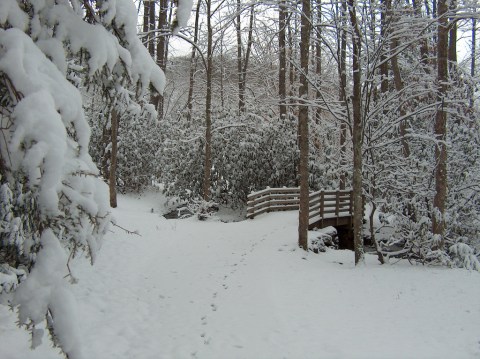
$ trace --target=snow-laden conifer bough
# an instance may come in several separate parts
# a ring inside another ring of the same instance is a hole
[[[161,94],[165,85],[165,77],[137,36],[137,14],[132,0],[108,0],[95,2],[74,0],[68,1],[0,0],[0,199],[0,299],[3,304],[9,303],[17,308],[20,324],[29,329],[32,335],[32,348],[42,343],[43,330],[35,327],[46,319],[53,342],[71,359],[82,358],[82,345],[76,328],[75,299],[68,289],[68,279],[74,279],[68,268],[68,260],[79,251],[86,251],[92,262],[111,221],[107,199],[108,190],[88,152],[90,129],[84,115],[79,87],[88,86],[95,88],[98,97],[108,96],[113,107],[124,108],[131,104],[144,105],[143,97],[150,84]],[[191,9],[191,1],[179,1],[177,28],[185,24]],[[136,85],[136,93],[127,90],[129,84]]]

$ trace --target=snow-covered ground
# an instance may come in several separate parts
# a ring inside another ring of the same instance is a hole
[[[119,197],[119,207],[113,211],[120,225],[131,230],[138,229],[141,236],[129,235],[117,227],[107,236],[94,267],[82,258],[74,263],[73,270],[79,281],[72,289],[77,299],[80,330],[83,334],[84,356],[89,359],[252,358],[480,358],[480,273],[463,270],[414,266],[404,263],[381,266],[368,254],[366,267],[354,268],[352,252],[330,250],[322,254],[305,253],[297,248],[297,214],[293,212],[267,214],[251,220],[232,223],[211,220],[204,222],[194,219],[166,220],[160,214],[163,210],[162,201],[154,194],[140,198]],[[15,314],[0,305],[0,359],[53,359],[62,357],[45,336],[42,345],[33,351],[29,349],[29,338],[26,332],[14,326]]]

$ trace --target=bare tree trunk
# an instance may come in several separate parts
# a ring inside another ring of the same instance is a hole
[[[346,73],[346,58],[347,36],[347,19],[346,21],[347,13],[347,0],[341,0],[341,30],[340,40],[339,65],[339,77],[340,81],[339,92],[339,101],[344,108],[345,113],[347,112],[346,93],[347,80]],[[340,189],[344,190],[346,186],[346,176],[345,172],[346,160],[346,147],[347,125],[343,120],[340,125],[340,164],[341,168],[340,179]]]
[[[151,57],[154,58],[155,54],[155,43],[153,39],[155,35],[153,31],[155,30],[155,8],[156,4],[154,0],[144,0],[144,19],[143,28],[144,32],[148,32],[145,45],[147,48]],[[150,101],[156,108],[159,95],[151,83],[149,87],[150,91]]]
[[[224,88],[225,70],[223,44],[224,37],[222,36],[220,39],[220,65],[219,63],[220,69],[220,91],[221,107],[224,108],[225,106],[225,95]]]
[[[243,62],[242,77],[242,81],[243,85],[242,87],[243,95],[242,93],[243,103],[243,107],[240,108],[241,112],[245,112],[245,98],[246,82],[246,78],[249,62],[250,55],[253,42],[253,28],[255,9],[254,5],[252,3],[250,11],[249,26],[247,41],[247,47],[245,53],[245,57]]]
[[[156,48],[157,63],[162,70],[166,73],[166,58],[168,43],[168,39],[165,34],[168,30],[167,14],[168,10],[168,0],[160,0],[159,13],[158,24],[158,28],[161,32],[158,38],[157,49]],[[164,113],[164,97],[153,90],[151,98],[151,101],[154,105],[157,111],[157,115],[159,120],[163,119]]]
[[[400,94],[403,90],[404,86],[400,70],[398,63],[398,57],[396,53],[397,49],[399,45],[398,37],[393,37],[392,42],[392,55],[391,59],[392,71],[394,75],[394,83],[396,91]],[[400,133],[402,146],[403,156],[407,159],[410,155],[410,148],[408,143],[406,139],[406,125],[405,121],[400,121]],[[400,106],[400,116],[403,117],[407,114],[403,106]]]
[[[364,262],[364,253],[362,232],[363,220],[363,209],[362,190],[363,186],[362,167],[362,155],[363,127],[361,113],[361,36],[356,13],[356,0],[348,0],[350,19],[352,28],[353,56],[352,68],[353,72],[353,97],[352,101],[353,111],[353,131],[352,135],[353,149],[353,184],[354,206],[354,238],[355,260],[356,265]]]
[[[207,64],[206,75],[207,79],[206,88],[206,113],[205,152],[204,172],[203,193],[203,198],[206,202],[210,200],[211,192],[211,178],[212,156],[211,152],[212,130],[211,128],[212,124],[211,114],[212,115],[211,105],[212,101],[212,85],[213,63],[213,31],[211,21],[211,0],[206,0],[207,16]]]
[[[148,1],[150,2],[146,2],[146,7],[148,4],[149,8],[149,31],[152,31],[149,35],[148,49],[151,56],[153,57],[155,52],[155,44],[153,40],[154,36],[153,30],[154,32],[155,28],[155,1]]]
[[[450,75],[454,75],[456,81],[457,75],[456,77],[457,69],[457,23],[454,17],[451,17],[449,25],[450,29],[449,33],[448,56],[448,63],[449,67],[448,67]],[[457,5],[456,0],[450,0],[450,14],[454,16],[456,13],[456,7]]]
[[[316,72],[318,84],[317,85],[316,98],[318,101],[321,97],[320,88],[321,88],[322,64],[322,50],[321,46],[322,36],[322,27],[321,23],[322,19],[322,4],[320,0],[317,0],[316,6],[317,20],[316,33],[315,52]],[[320,123],[321,117],[321,109],[318,105],[315,115],[315,120],[317,124]]]
[[[435,161],[436,165],[435,172],[435,189],[436,191],[433,202],[432,229],[434,234],[440,237],[438,244],[434,249],[443,249],[444,243],[445,219],[445,215],[447,191],[447,159],[446,136],[447,113],[444,107],[444,103],[448,88],[447,82],[448,80],[448,34],[449,30],[446,16],[448,9],[447,4],[447,0],[438,0],[437,51],[437,99],[438,105],[435,119],[434,132],[437,143],[435,147]]]
[[[111,154],[110,159],[109,180],[110,205],[113,209],[117,207],[117,202],[116,179],[117,159],[118,149],[118,115],[116,110],[112,108],[111,119]]]
[[[294,39],[297,33],[298,33],[297,28],[295,14],[292,9],[291,15],[287,18],[288,40],[289,49],[288,54],[290,61],[296,61],[296,43]],[[290,101],[290,103],[293,107],[295,100],[295,86],[296,73],[295,68],[290,62],[289,69],[289,79],[288,94]],[[289,6],[295,6],[292,2]]]
[[[473,114],[474,98],[475,86],[473,82],[473,79],[475,75],[476,59],[476,17],[472,18],[471,42],[471,46],[470,73],[471,77],[470,94],[469,107]]]
[[[237,38],[237,61],[238,83],[238,114],[245,113],[245,100],[246,78],[246,74],[248,67],[249,58],[253,41],[252,37],[253,35],[254,7],[253,3],[251,6],[249,21],[249,27],[248,34],[247,47],[245,52],[245,56],[243,59],[242,50],[243,48],[241,32],[241,0],[237,0],[236,34]]]
[[[278,37],[279,45],[279,106],[280,118],[286,118],[287,113],[286,94],[286,16],[285,1],[282,0],[279,5],[279,33]]]
[[[388,50],[384,49],[381,54],[380,59],[380,66],[381,88],[381,93],[383,94],[387,93],[389,89],[388,74],[388,70],[387,51]],[[381,11],[381,22],[380,35],[384,42],[387,38],[388,14],[390,11],[391,5],[390,7],[391,0],[382,0],[381,2],[382,6]]]
[[[424,68],[428,73],[430,68],[429,66],[428,66],[430,62],[429,57],[429,50],[427,38],[423,37],[418,41],[420,41],[420,45],[421,63],[423,64]],[[416,17],[421,18],[422,16],[422,5],[421,0],[413,0],[413,3],[414,13]],[[428,6],[426,5],[426,8],[427,16],[429,16],[430,11]],[[425,0],[426,4],[427,4],[427,0]]]
[[[299,225],[298,229],[299,233],[299,246],[306,251],[308,250],[308,236],[309,214],[309,184],[308,179],[309,173],[308,169],[309,145],[308,114],[308,81],[309,49],[311,25],[310,6],[310,0],[302,0],[301,33],[301,42],[303,45],[300,49],[300,62],[301,72],[300,76],[299,99],[300,106],[299,113],[299,138],[300,160],[299,165],[300,187]]]
[[[146,0],[145,0],[143,6],[144,4],[143,21],[143,33],[145,34],[142,40],[146,48],[149,49],[150,39],[149,29],[150,25],[150,11],[151,7],[150,5],[150,1]]]
[[[197,4],[194,29],[194,34],[193,43],[190,62],[189,85],[189,89],[187,101],[187,112],[188,110],[187,117],[188,121],[192,120],[191,119],[193,107],[193,93],[195,80],[194,77],[196,69],[196,46],[198,41],[199,21],[200,8],[202,1],[198,0]]]
[[[244,94],[245,92],[243,87],[244,85],[242,77],[242,48],[241,25],[241,0],[237,0],[236,5],[237,3],[237,9],[236,24],[237,50],[237,71],[238,93],[238,116],[241,112],[245,105],[244,100]]]

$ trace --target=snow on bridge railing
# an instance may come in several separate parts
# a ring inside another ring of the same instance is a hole
[[[321,191],[311,192],[309,196],[309,219],[310,223],[320,221],[327,218],[350,217],[353,215],[353,192],[350,190],[329,190],[331,191],[319,190]],[[299,210],[300,188],[296,188],[267,188],[263,190],[249,194],[247,198],[247,218],[253,218],[263,213],[269,212],[291,210]]]

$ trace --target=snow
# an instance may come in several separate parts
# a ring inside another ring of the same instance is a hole
[[[26,30],[28,26],[28,18],[26,14],[20,9],[16,0],[2,0],[0,3],[0,25],[4,25],[8,22],[13,26],[21,29]]]
[[[43,232],[41,239],[42,249],[37,256],[36,263],[33,269],[25,281],[21,283],[14,295],[13,303],[19,306],[19,320],[21,324],[29,324],[31,320],[34,325],[41,324],[48,309],[51,312],[55,326],[55,334],[64,351],[73,359],[81,358],[80,336],[78,331],[76,314],[76,302],[64,279],[66,269],[67,257],[64,250],[52,231],[48,229]],[[33,340],[33,346],[40,346],[41,339],[40,335]]]
[[[165,76],[163,72],[157,65],[148,52],[137,35],[137,12],[133,1],[129,0],[111,0],[102,4],[102,9],[106,14],[103,19],[104,24],[110,25],[114,19],[116,26],[125,32],[126,48],[131,56],[131,63],[128,64],[131,66],[131,74],[133,83],[141,82],[141,89],[145,92],[150,82],[159,93],[163,93],[166,82]]]
[[[176,17],[177,23],[174,29],[173,30],[173,34],[176,35],[180,30],[182,28],[186,27],[192,10],[193,4],[193,0],[179,0],[178,3],[176,10]]]
[[[138,230],[141,235],[130,235],[116,226],[107,235],[94,267],[79,257],[70,265],[79,282],[71,287],[77,302],[78,322],[84,357],[108,359],[151,358],[378,358],[479,358],[480,352],[480,274],[474,271],[418,266],[402,262],[381,266],[373,255],[366,255],[366,265],[355,269],[353,252],[333,250],[321,254],[305,253],[297,248],[297,215],[295,211],[265,214],[254,219],[225,224],[220,220],[199,221],[194,218],[179,220],[167,220],[162,217],[164,200],[153,192],[138,198],[131,196],[119,196],[119,207],[113,211],[119,225],[130,230]],[[14,326],[15,314],[0,306],[0,351],[4,359],[55,359],[61,357],[56,349],[52,349],[45,338],[35,351],[30,350],[26,332]],[[52,278],[62,277],[66,269],[58,267]],[[31,273],[27,281],[33,281],[36,277]],[[43,293],[45,287],[39,286],[38,290]]]
[[[72,187],[62,183],[65,173],[71,174],[82,171],[86,173],[96,174],[98,171],[95,167],[88,152],[90,130],[84,118],[81,95],[74,86],[69,83],[58,69],[39,49],[27,35],[17,29],[0,30],[0,71],[9,74],[9,78],[16,90],[23,95],[13,113],[14,125],[10,130],[9,149],[5,157],[10,159],[12,168],[25,171],[31,181],[30,186],[40,185],[39,204],[43,215],[58,213],[58,194],[62,188],[67,190]],[[72,130],[72,125],[75,131],[76,143],[67,137],[67,129]],[[81,178],[80,183],[92,181],[100,183],[100,181]],[[84,193],[85,201],[91,202],[90,195]]]

